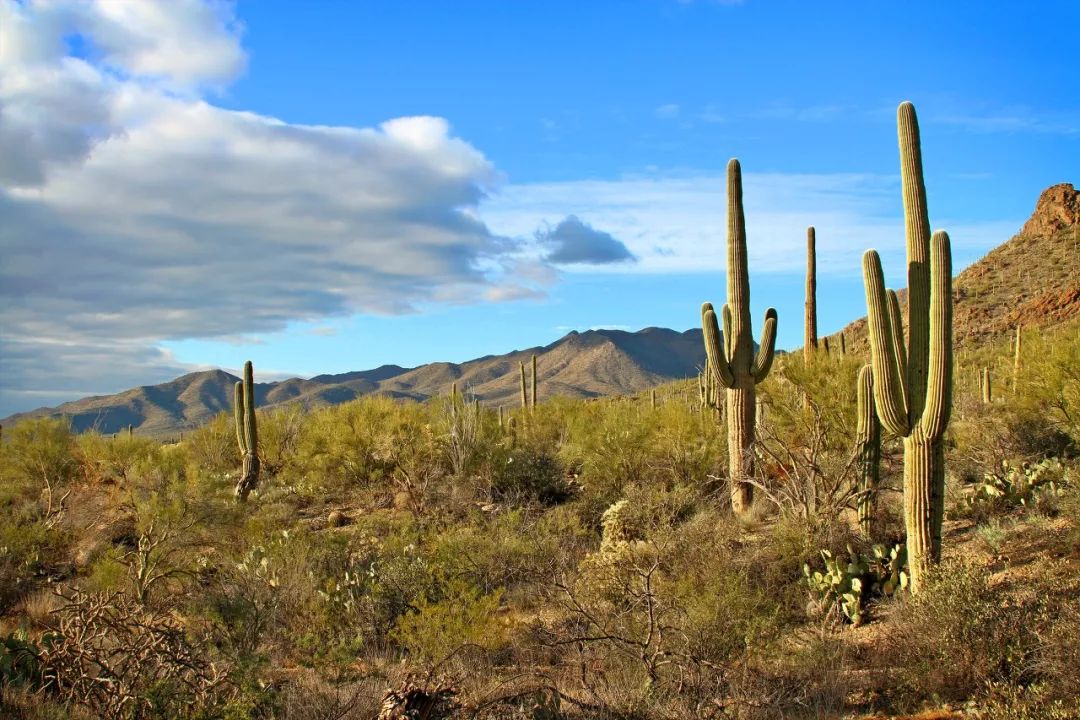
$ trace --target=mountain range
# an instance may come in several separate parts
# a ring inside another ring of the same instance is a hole
[[[309,408],[346,402],[365,395],[379,394],[405,400],[421,401],[434,396],[448,394],[454,382],[469,398],[475,397],[487,406],[512,405],[519,402],[521,363],[530,364],[532,355],[537,355],[539,399],[556,395],[582,398],[638,392],[672,380],[695,376],[705,360],[701,330],[695,329],[682,332],[661,328],[648,328],[635,332],[608,330],[573,331],[552,344],[459,363],[436,362],[409,369],[391,364],[368,370],[255,384],[256,404],[262,409],[296,401]],[[139,435],[164,438],[176,436],[182,430],[199,426],[232,406],[233,384],[240,378],[219,369],[189,373],[164,384],[134,388],[114,395],[90,397],[49,408],[17,414],[0,421],[5,425],[33,416],[67,416],[76,432],[94,429],[109,435],[131,426]]]

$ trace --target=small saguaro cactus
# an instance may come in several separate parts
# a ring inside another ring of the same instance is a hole
[[[914,107],[906,101],[897,109],[906,236],[909,292],[907,346],[896,297],[885,289],[880,258],[875,250],[865,252],[863,265],[873,377],[874,397],[879,419],[886,429],[904,440],[904,511],[913,594],[920,591],[929,568],[940,560],[944,500],[944,433],[950,416],[952,400],[952,275],[950,242],[947,233],[938,230],[931,238],[922,168],[919,132]]]
[[[710,302],[702,305],[703,330],[708,361],[706,371],[727,390],[727,416],[730,489],[733,510],[738,514],[749,512],[753,497],[753,487],[750,481],[753,471],[753,445],[755,441],[756,385],[766,377],[772,365],[776,333],[777,315],[773,307],[767,310],[759,349],[755,357],[750,314],[750,296],[742,193],[741,170],[738,160],[732,159],[728,165],[728,189],[727,302],[722,309],[724,331],[721,336],[716,314]]]
[[[1022,325],[1018,324],[1016,327],[1015,340],[1012,390],[1015,395],[1017,393],[1022,361]]]
[[[872,366],[866,365],[860,369],[857,382],[857,406],[856,449],[860,478],[860,490],[858,504],[858,520],[863,533],[869,537],[873,537],[873,524],[876,511],[880,466],[881,449],[880,440],[880,426],[874,402]]]
[[[531,390],[530,407],[534,410],[537,402],[538,386],[537,361],[537,356],[533,353],[531,360]]]
[[[983,367],[980,372],[980,392],[982,404],[992,404],[992,377],[990,367]]]
[[[242,458],[242,473],[234,491],[237,498],[242,501],[246,500],[250,492],[258,485],[260,468],[254,394],[253,367],[251,361],[247,361],[244,367],[243,380],[235,382],[234,391],[234,413],[238,443]]]
[[[650,394],[650,405],[652,410],[657,410],[657,397],[655,389],[651,389]]]
[[[807,229],[807,268],[806,275],[804,331],[804,361],[809,364],[817,347],[818,342],[817,331],[816,292],[816,229],[812,226]]]

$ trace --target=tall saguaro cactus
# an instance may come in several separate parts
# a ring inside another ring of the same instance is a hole
[[[235,496],[242,501],[247,499],[248,495],[257,485],[259,480],[260,466],[258,454],[258,441],[255,411],[253,368],[251,361],[247,361],[244,367],[243,380],[235,382],[234,391],[234,412],[238,444],[242,457],[242,470],[241,477],[235,488]]]
[[[873,381],[872,366],[866,365],[860,369],[857,384],[857,409],[856,448],[860,477],[860,492],[858,504],[858,517],[860,526],[864,534],[869,537],[873,536],[873,524],[876,511],[880,466],[881,449],[880,442],[880,427],[873,396]]]
[[[865,252],[863,264],[873,376],[874,398],[882,426],[904,439],[904,509],[912,592],[919,592],[928,569],[940,559],[944,496],[944,450],[942,440],[951,412],[953,359],[952,342],[952,275],[950,242],[947,233],[938,230],[931,238],[922,168],[919,132],[914,107],[906,101],[897,109],[906,235],[909,291],[907,347],[896,297],[885,289],[880,259],[875,250]]]
[[[816,229],[812,226],[807,229],[807,262],[805,298],[804,333],[804,361],[809,364],[818,345],[817,326],[816,299]]]
[[[750,297],[740,163],[732,158],[727,167],[728,180],[727,302],[722,309],[724,331],[721,337],[716,314],[710,302],[702,305],[703,332],[708,360],[706,370],[714,380],[727,389],[727,422],[732,508],[738,514],[747,512],[752,504],[753,487],[749,480],[753,472],[753,444],[755,440],[756,385],[767,376],[773,362],[777,319],[776,309],[769,308],[766,313],[761,343],[755,358],[750,313]]]

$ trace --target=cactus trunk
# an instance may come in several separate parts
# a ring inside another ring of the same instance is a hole
[[[811,226],[807,231],[807,269],[806,274],[804,332],[804,360],[808,365],[818,344],[817,328],[816,297],[816,235],[815,228]]]
[[[987,405],[992,404],[992,377],[990,368],[984,367],[981,372],[980,377],[980,391],[982,403]]]
[[[1017,392],[1021,368],[1022,350],[1022,325],[1018,324],[1016,328],[1014,353],[1013,376],[1013,381],[1012,385],[1013,395]]]
[[[861,369],[858,377],[857,400],[857,420],[856,447],[860,474],[860,492],[858,506],[858,520],[863,533],[868,537],[873,537],[880,469],[880,424],[877,418],[873,395],[873,376],[871,366],[867,365]]]

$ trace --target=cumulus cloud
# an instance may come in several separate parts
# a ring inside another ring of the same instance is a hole
[[[446,121],[435,117],[398,118],[367,128],[296,125],[254,113],[228,110],[214,105],[205,94],[242,71],[245,61],[239,26],[228,3],[188,1],[0,2],[0,218],[0,326],[0,411],[26,408],[25,398],[89,390],[104,392],[174,376],[180,367],[156,348],[162,341],[186,338],[226,338],[278,331],[290,323],[358,312],[405,313],[433,302],[482,302],[540,293],[544,284],[514,275],[520,244],[493,234],[475,212],[479,201],[502,181],[485,155],[452,133]]]
[[[571,214],[553,227],[547,226],[535,234],[540,245],[550,249],[544,257],[548,262],[558,265],[574,264],[599,265],[637,260],[623,243],[608,233],[596,229]]]

